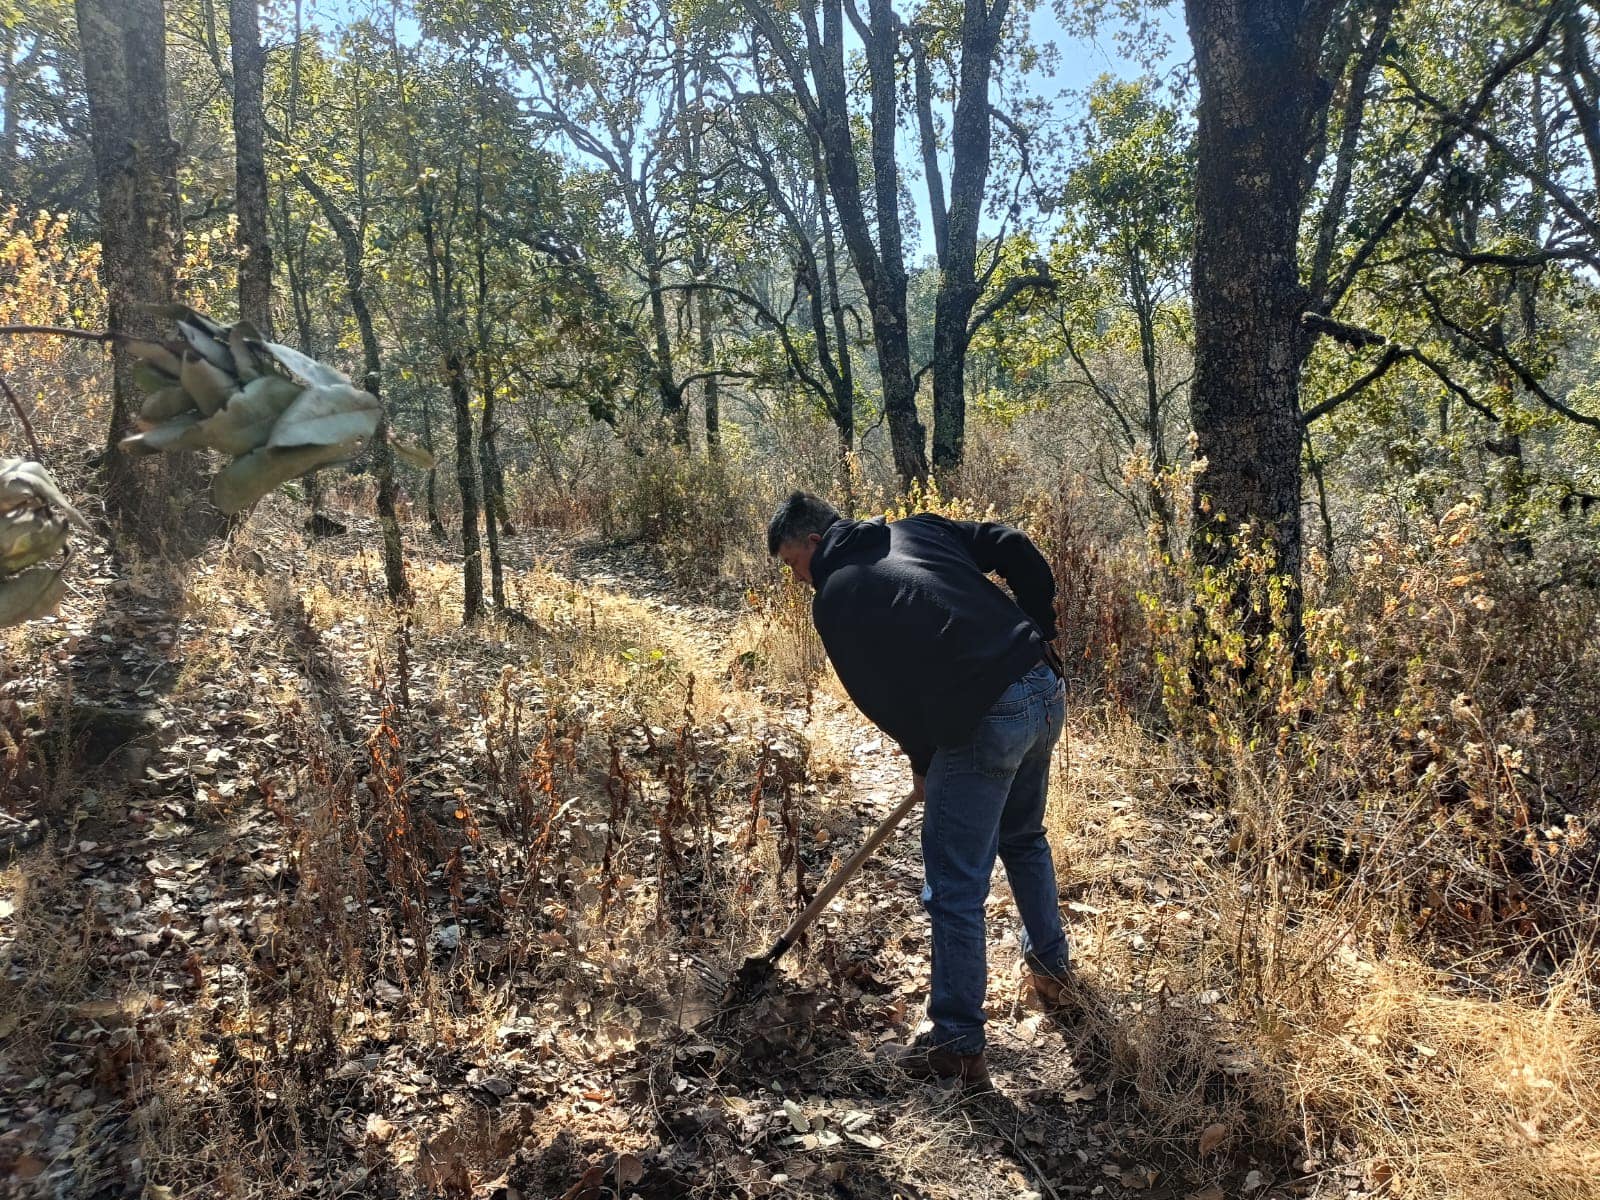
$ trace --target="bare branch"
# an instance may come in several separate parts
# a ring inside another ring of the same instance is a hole
[[[44,457],[31,422],[17,395],[4,376],[0,374],[0,386],[17,417],[30,448],[31,456],[34,460],[43,463]]]
[[[1032,274],[1016,276],[1007,281],[1000,291],[975,314],[967,329],[968,340],[974,336],[978,330],[1021,293],[1030,289],[1047,292],[1054,292],[1058,282],[1043,260],[1035,260],[1036,271]]]
[[[1377,9],[1373,28],[1351,73],[1341,121],[1340,142],[1335,159],[1335,169],[1326,204],[1321,215],[1308,288],[1313,298],[1320,298],[1325,289],[1333,256],[1336,234],[1343,215],[1351,187],[1359,135],[1364,123],[1367,90],[1387,37],[1397,0],[1382,0]]]
[[[727,368],[714,368],[688,374],[678,381],[681,388],[686,389],[693,383],[711,378],[761,379],[765,377],[758,372]]]
[[[923,164],[930,206],[930,216],[934,235],[936,259],[940,264],[946,263],[948,238],[948,218],[942,173],[938,157],[933,112],[931,73],[928,63],[924,38],[927,27],[917,23],[907,29],[912,52],[915,103]]]
[[[1418,168],[1402,186],[1388,209],[1354,253],[1336,282],[1326,295],[1312,298],[1319,308],[1330,312],[1348,291],[1381,242],[1404,216],[1428,179],[1461,137],[1463,131],[1456,126],[1460,120],[1474,121],[1488,106],[1502,82],[1537,53],[1549,39],[1561,6],[1552,5],[1544,20],[1526,44],[1514,53],[1507,55],[1489,72],[1475,97],[1461,112],[1456,122],[1446,122],[1448,127],[1429,151]]]
[[[1333,319],[1311,311],[1301,313],[1300,324],[1312,333],[1326,335],[1356,350],[1372,346],[1386,344],[1388,339],[1380,334],[1359,326]]]
[[[1334,395],[1323,400],[1301,414],[1301,426],[1307,426],[1360,393],[1387,374],[1392,367],[1406,356],[1402,348],[1394,345],[1388,345],[1376,365],[1358,379]]]
[[[132,336],[114,331],[98,331],[48,325],[32,325],[23,324],[0,326],[0,335],[31,335],[58,336],[105,343],[107,342],[132,340]]]
[[[1524,387],[1548,408],[1571,421],[1600,430],[1600,418],[1577,410],[1557,398],[1546,389],[1529,367],[1498,340],[1485,338],[1448,317],[1435,297],[1425,291],[1436,319],[1461,341],[1479,350],[1511,370]]]

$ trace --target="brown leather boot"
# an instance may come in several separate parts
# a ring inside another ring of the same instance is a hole
[[[1062,1014],[1077,1006],[1077,998],[1075,981],[1070,970],[1057,974],[1044,973],[1025,966],[1024,971],[1035,995],[1044,1011],[1054,1014]]]
[[[880,1048],[880,1057],[912,1078],[935,1082],[945,1086],[957,1085],[964,1090],[986,1091],[992,1088],[984,1054],[959,1054],[935,1045],[924,1034],[908,1045],[887,1045]]]

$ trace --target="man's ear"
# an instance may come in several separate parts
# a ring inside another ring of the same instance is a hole
[[[822,539],[822,535],[817,533],[810,533],[807,538],[808,545],[814,547],[818,545]]]

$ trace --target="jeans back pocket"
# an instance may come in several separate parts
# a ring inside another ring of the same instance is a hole
[[[972,758],[974,769],[984,774],[997,777],[1007,777],[1015,774],[1035,741],[1037,730],[1035,718],[1037,706],[1029,697],[1014,701],[1004,701],[996,705],[979,724],[972,743]]]

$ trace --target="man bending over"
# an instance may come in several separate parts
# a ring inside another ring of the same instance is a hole
[[[1047,561],[1024,533],[1012,527],[919,514],[896,522],[848,520],[821,498],[797,491],[777,510],[768,527],[768,549],[814,590],[813,619],[829,658],[854,703],[910,758],[915,791],[923,800],[924,905],[932,921],[931,1031],[891,1055],[909,1074],[987,1087],[983,1004],[987,985],[985,906],[996,856],[1003,862],[1023,925],[1022,946],[1034,989],[1047,1008],[1061,1004],[1069,950],[1060,919],[1054,866],[1043,824],[1052,751],[1063,728],[1064,690],[1049,643],[1055,637],[1054,581]],[[992,571],[1007,581],[1010,597],[986,576]]]

